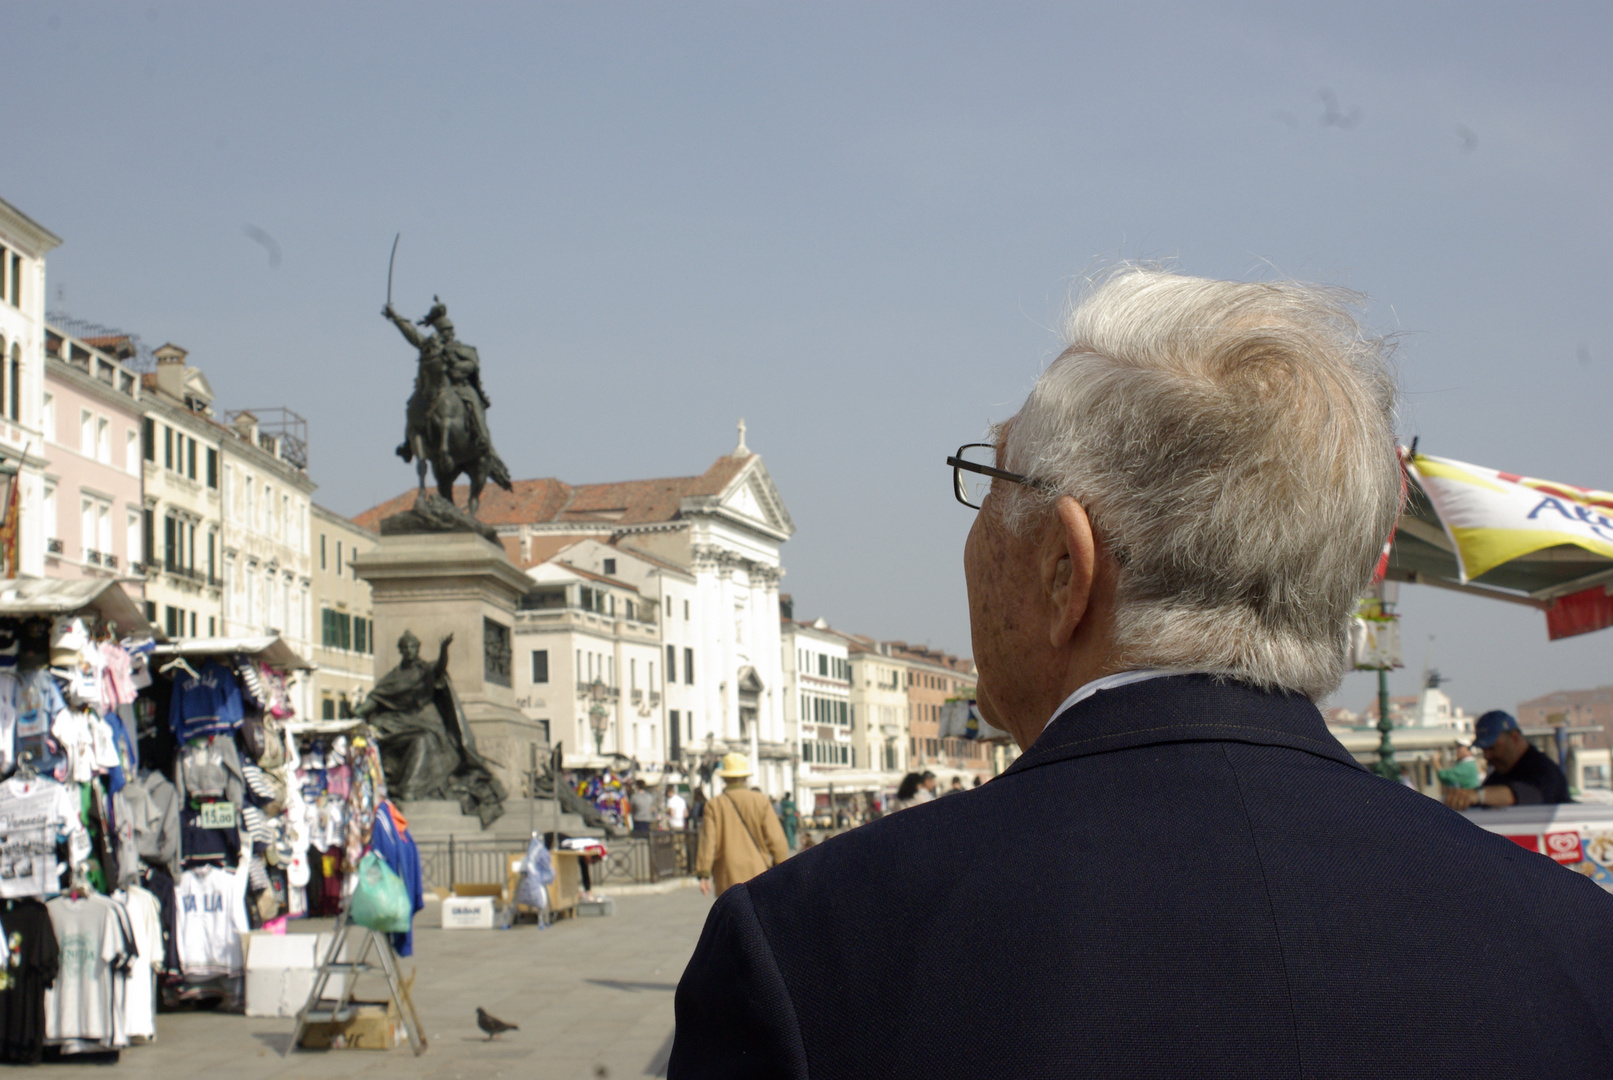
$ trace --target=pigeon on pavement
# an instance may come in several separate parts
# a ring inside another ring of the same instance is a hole
[[[479,1006],[476,1010],[478,1027],[488,1034],[489,1041],[495,1038],[502,1032],[518,1030],[518,1026],[503,1021],[489,1014]]]

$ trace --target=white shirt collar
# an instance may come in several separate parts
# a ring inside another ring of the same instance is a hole
[[[1116,673],[1093,680],[1083,685],[1070,695],[1057,707],[1044,725],[1044,729],[1062,714],[1081,702],[1100,692],[1156,678],[1185,674],[1183,671],[1160,669],[1140,669]]]

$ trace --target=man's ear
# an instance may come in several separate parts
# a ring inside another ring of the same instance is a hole
[[[1056,649],[1068,644],[1087,613],[1097,569],[1096,541],[1089,517],[1083,507],[1073,498],[1064,495],[1055,502],[1044,539],[1040,568],[1048,605],[1048,628],[1050,644]]]

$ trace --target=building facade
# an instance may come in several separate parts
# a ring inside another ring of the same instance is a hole
[[[221,465],[220,444],[224,429],[212,419],[213,392],[202,371],[186,363],[186,351],[168,343],[155,351],[156,371],[141,376],[143,486],[142,561],[147,619],[170,639],[219,636],[223,618]]]
[[[44,454],[48,459],[40,520],[45,539],[45,576],[71,578],[121,578],[132,597],[143,600],[143,579],[138,569],[143,562],[143,464],[140,436],[142,413],[139,375],[121,363],[130,350],[127,340],[82,340],[48,326],[41,424]]]
[[[667,760],[658,600],[621,577],[596,573],[557,557],[528,570],[535,587],[523,598],[513,635],[512,664],[517,705],[525,715],[546,725],[551,746],[558,742],[568,765],[602,766],[619,757],[655,773],[664,770]],[[611,569],[618,570],[621,564],[613,558]]]
[[[374,685],[374,656],[376,649],[370,584],[356,576],[350,564],[353,556],[374,546],[379,540],[378,535],[323,507],[310,503],[311,539],[310,601],[317,625],[309,659],[317,666],[312,676],[313,715],[323,719],[347,717]]]
[[[820,618],[809,623],[781,619],[781,648],[786,690],[786,724],[800,761],[795,784],[798,805],[812,810],[819,792],[827,796],[827,784],[838,781],[842,790],[868,786],[868,770],[875,767],[867,757],[866,747],[860,755],[853,734],[852,672],[848,640]]]
[[[974,690],[974,669],[972,661],[942,652],[897,641],[887,643],[886,655],[904,665],[908,715],[910,769],[917,771],[929,770],[941,774],[966,776],[965,786],[970,786],[974,778],[987,779],[999,770],[992,745],[963,739],[939,737],[941,708],[950,700],[972,698]]]
[[[0,576],[45,576],[48,539],[44,518],[47,463],[42,425],[47,327],[45,318],[46,257],[62,240],[0,198],[0,479],[1,507],[10,505],[11,487],[16,484],[19,513],[15,564],[0,567]]]

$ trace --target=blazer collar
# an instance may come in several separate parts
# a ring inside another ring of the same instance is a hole
[[[1004,774],[1018,772],[1053,762],[1129,748],[1177,742],[1214,741],[1288,747],[1355,767],[1363,768],[1328,730],[1317,707],[1304,696],[1262,690],[1217,676],[1194,674],[1152,679],[1099,692],[1068,708],[1050,723],[1039,738]]]

